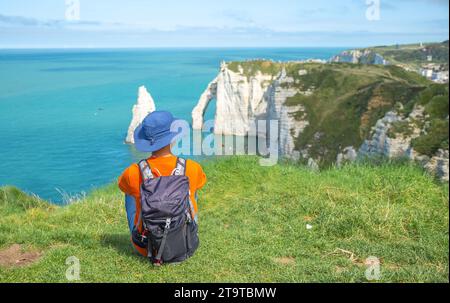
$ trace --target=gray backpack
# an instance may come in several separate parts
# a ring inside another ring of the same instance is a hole
[[[133,233],[133,240],[138,246],[148,249],[148,257],[153,264],[158,266],[164,263],[171,263],[184,261],[193,255],[199,245],[198,232],[198,227],[192,215],[192,205],[190,200],[189,179],[185,176],[186,164],[186,160],[178,157],[176,167],[170,176],[163,176],[155,178],[152,173],[151,169],[147,160],[142,160],[139,165],[143,181],[140,192],[141,196],[141,211],[137,227],[142,223],[143,229],[143,233],[138,233],[136,227]]]

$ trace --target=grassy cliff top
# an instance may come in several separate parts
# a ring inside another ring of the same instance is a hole
[[[420,68],[423,65],[430,63],[445,65],[448,70],[449,58],[449,42],[448,40],[441,43],[425,43],[421,45],[421,43],[404,45],[386,46],[381,46],[372,48],[368,48],[381,55],[390,62],[390,64],[406,65],[416,69]],[[432,61],[428,61],[428,56],[432,56]]]
[[[309,62],[276,62],[268,60],[250,60],[248,61],[235,61],[227,63],[227,67],[232,71],[238,73],[242,72],[242,74],[248,77],[254,76],[259,72],[266,75],[277,76],[284,68],[288,76],[292,77],[296,80],[302,80],[302,85],[308,84],[313,85],[311,81],[304,83],[311,77],[306,77],[298,72],[300,71],[316,72],[327,73],[332,73],[327,77],[348,76],[353,76],[361,78],[361,86],[372,80],[396,80],[410,84],[425,85],[431,82],[417,73],[405,71],[403,68],[396,66],[388,66],[342,63],[326,63],[328,64]]]
[[[299,120],[306,119],[309,123],[300,137],[296,139],[296,150],[308,149],[308,153],[323,166],[328,166],[335,162],[338,153],[348,146],[359,147],[370,135],[372,127],[389,111],[396,110],[405,115],[409,114],[416,105],[424,106],[427,120],[420,122],[429,124],[427,131],[413,142],[414,149],[422,154],[433,156],[438,149],[448,149],[448,86],[444,84],[435,84],[418,74],[393,65],[386,66],[344,63],[331,63],[327,64],[290,62],[281,63],[259,60],[253,61],[235,62],[229,63],[229,68],[238,71],[240,66],[246,76],[251,76],[260,71],[265,74],[275,75],[285,68],[287,76],[291,77],[295,81],[283,83],[282,86],[297,89],[299,93],[285,101],[288,106],[302,105],[303,109],[294,116]],[[403,130],[400,126],[394,129]]]
[[[235,61],[227,63],[227,67],[232,71],[238,73],[242,71],[244,75],[248,77],[255,76],[257,72],[268,75],[275,76],[280,72],[282,68],[285,64],[279,63],[274,62],[269,60],[264,60],[259,60]]]
[[[371,255],[381,259],[381,282],[448,282],[449,241],[448,234],[448,186],[439,185],[415,166],[394,164],[377,166],[357,164],[315,173],[298,166],[283,164],[272,167],[261,167],[254,157],[231,157],[203,163],[209,181],[200,194],[199,206],[200,224],[200,247],[194,257],[181,265],[154,268],[144,259],[135,255],[130,245],[122,195],[114,184],[95,191],[84,200],[66,207],[50,206],[27,196],[12,188],[1,188],[0,193],[0,253],[14,244],[21,244],[24,251],[39,251],[41,256],[36,262],[24,267],[0,267],[0,282],[65,282],[66,258],[75,255],[81,262],[81,282],[229,282],[366,282],[364,260]],[[308,223],[313,229],[306,229]]]
[[[361,49],[362,50],[369,50],[381,55],[388,61],[390,65],[398,65],[404,67],[408,67],[414,70],[419,70],[422,66],[430,63],[442,65],[448,69],[449,61],[449,40],[439,43],[431,43],[384,46],[380,46]],[[260,59],[255,60],[241,61],[234,61],[227,63],[229,69],[235,72],[239,72],[239,67],[242,67],[243,73],[249,77],[255,75],[257,71],[274,76],[278,74],[283,67],[297,66],[300,63],[292,62],[275,62],[270,60]],[[431,56],[432,61],[428,61],[429,56]]]
[[[388,66],[336,63],[332,64],[289,66],[288,72],[297,82],[286,85],[295,87],[303,91],[310,91],[310,95],[299,93],[287,100],[286,105],[302,105],[304,110],[296,115],[301,119],[307,119],[310,123],[296,142],[297,149],[302,150],[307,146],[311,146],[310,154],[324,165],[329,165],[334,162],[339,151],[346,146],[352,146],[358,148],[370,135],[372,127],[389,111],[394,110],[406,116],[418,105],[425,106],[426,122],[431,124],[426,133],[413,142],[413,146],[418,152],[431,156],[440,148],[448,149],[448,86],[444,84],[435,84],[422,77],[414,72],[409,72],[397,66]],[[298,74],[299,69],[303,69],[308,72],[303,75]]]

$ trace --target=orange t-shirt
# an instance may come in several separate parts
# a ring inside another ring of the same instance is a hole
[[[118,185],[122,192],[123,192],[134,197],[136,202],[136,214],[134,220],[134,224],[136,225],[138,220],[141,208],[140,201],[140,191],[142,180],[139,167],[137,164],[133,164],[125,170],[119,178]],[[189,180],[190,196],[194,209],[194,217],[198,211],[196,197],[196,192],[204,186],[206,182],[206,176],[201,167],[197,162],[191,160],[187,160],[185,173]],[[148,159],[152,172],[156,176],[169,176],[175,168],[177,157],[173,155],[162,157],[152,157]],[[140,247],[135,246],[141,254],[146,255],[146,251],[139,248]],[[139,230],[142,227],[138,227]]]

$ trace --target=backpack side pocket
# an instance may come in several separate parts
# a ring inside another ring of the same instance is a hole
[[[187,257],[186,229],[186,228],[186,224],[182,224],[172,229],[167,232],[166,239],[163,247],[162,247],[164,234],[163,232],[151,232],[149,237],[153,247],[157,249],[158,254],[162,248],[162,251],[161,258],[164,264],[165,263],[179,262],[185,260]]]
[[[186,231],[187,230],[186,234],[187,252],[188,256],[190,257],[194,254],[197,249],[199,245],[198,228],[198,224],[194,221],[190,221],[187,225]]]

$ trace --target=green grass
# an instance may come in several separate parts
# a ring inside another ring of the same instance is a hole
[[[248,79],[253,76],[255,76],[257,72],[261,72],[263,74],[270,75],[274,77],[281,71],[283,64],[276,63],[269,60],[251,60],[245,61],[240,62],[236,61],[230,62],[227,65],[230,70],[237,73],[239,72],[239,68],[242,68],[244,74]]]
[[[385,46],[370,48],[369,49],[381,55],[391,63],[389,64],[397,64],[406,65],[412,68],[419,70],[422,65],[430,63],[427,58],[430,54],[432,57],[432,63],[444,65],[448,70],[449,46],[448,40],[441,43],[427,43],[422,46],[419,44],[415,44],[392,46]]]
[[[254,157],[232,157],[203,163],[209,181],[199,197],[201,245],[195,256],[183,264],[154,268],[144,259],[134,254],[129,241],[122,195],[114,184],[98,190],[79,202],[65,207],[49,206],[35,198],[29,198],[12,188],[0,189],[0,250],[18,242],[28,249],[41,250],[44,256],[37,262],[27,267],[17,268],[0,268],[0,282],[65,282],[66,258],[74,255],[81,261],[81,282],[320,282],[366,282],[364,259],[376,255],[381,261],[381,282],[448,282],[449,241],[448,226],[448,185],[440,185],[418,168],[404,164],[385,164],[378,166],[367,164],[353,164],[340,169],[334,168],[316,173],[299,166],[280,164],[273,167],[261,167]],[[342,250],[353,252],[353,261]],[[310,230],[306,230],[306,223],[314,227]]]

